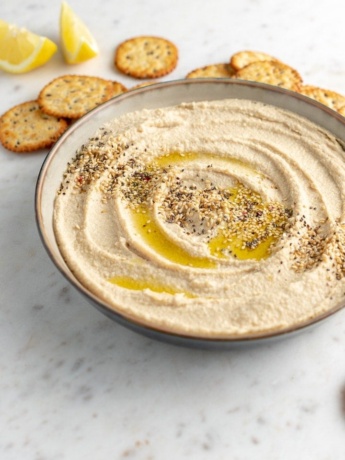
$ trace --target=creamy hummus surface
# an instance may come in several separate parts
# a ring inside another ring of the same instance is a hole
[[[308,120],[273,106],[247,100],[226,100],[212,102],[186,103],[173,107],[129,113],[106,124],[86,144],[82,145],[68,165],[55,201],[54,226],[58,244],[66,263],[80,282],[117,312],[132,320],[157,329],[196,337],[217,338],[239,338],[274,333],[295,327],[322,316],[345,300],[345,221],[344,206],[345,180],[345,152],[341,142],[328,132]]]

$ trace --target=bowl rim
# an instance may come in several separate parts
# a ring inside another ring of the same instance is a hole
[[[221,337],[198,336],[178,333],[166,330],[162,328],[144,324],[139,321],[117,311],[88,289],[74,277],[72,273],[57,260],[50,245],[44,226],[42,208],[42,192],[47,173],[52,162],[60,147],[73,132],[81,127],[98,112],[109,106],[119,103],[123,100],[160,89],[169,88],[173,86],[188,85],[227,84],[242,87],[258,88],[273,94],[281,94],[293,99],[301,101],[309,106],[325,113],[342,124],[345,130],[345,117],[328,107],[315,100],[296,92],[280,87],[259,82],[229,78],[194,78],[192,79],[183,79],[152,83],[146,86],[131,89],[101,104],[90,111],[71,125],[48,152],[41,166],[37,177],[34,200],[36,225],[40,239],[50,259],[66,280],[76,288],[93,306],[104,314],[123,326],[148,337],[173,344],[202,348],[227,349],[237,345],[259,343],[274,339],[279,339],[293,335],[320,323],[345,307],[345,300],[319,315],[297,324],[281,329],[237,336]],[[163,103],[161,107],[168,107]],[[270,101],[267,105],[273,105]]]

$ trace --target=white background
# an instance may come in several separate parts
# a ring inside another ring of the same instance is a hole
[[[259,346],[223,352],[210,352],[180,348],[156,342],[127,330],[108,319],[94,309],[65,281],[49,259],[39,239],[34,219],[34,190],[38,173],[47,151],[30,154],[14,154],[0,147],[0,387],[0,460],[108,460],[127,459],[150,460],[191,459],[204,460],[296,460],[344,460],[345,453],[345,311],[341,311],[318,327],[286,340]],[[41,88],[53,78],[68,73],[95,75],[120,81],[129,88],[139,82],[121,75],[112,66],[115,47],[123,40],[141,34],[160,35],[172,40],[180,50],[179,63],[175,71],[161,80],[180,79],[196,67],[227,61],[233,53],[245,49],[261,50],[275,56],[299,70],[305,82],[345,93],[345,67],[343,21],[343,0],[296,1],[268,0],[161,1],[156,0],[92,1],[71,0],[70,4],[93,32],[101,51],[98,58],[78,66],[66,66],[59,51],[46,66],[25,75],[0,74],[0,113],[19,103],[36,98]],[[60,1],[54,0],[7,0],[1,2],[0,17],[58,42]]]

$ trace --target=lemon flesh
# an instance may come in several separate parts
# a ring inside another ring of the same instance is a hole
[[[94,38],[86,26],[79,17],[77,17],[72,9],[66,2],[62,2],[60,16],[60,34],[62,50],[66,62],[70,64],[75,64],[83,62],[97,56],[99,52],[97,44]]]
[[[57,50],[56,44],[47,38],[35,34],[27,30],[8,23],[0,19],[0,69],[12,73],[24,73],[29,71],[46,63],[53,55]]]

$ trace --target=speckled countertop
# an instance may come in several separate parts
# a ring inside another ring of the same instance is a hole
[[[53,266],[40,242],[34,219],[34,191],[38,172],[47,152],[17,155],[0,148],[0,246],[0,345],[0,460],[106,460],[129,459],[152,460],[188,459],[241,460],[261,459],[270,460],[344,460],[345,453],[345,311],[341,311],[318,327],[284,341],[224,352],[210,352],[180,348],[156,342],[136,334],[112,322],[85,302]],[[175,71],[162,80],[182,78],[195,67],[227,61],[234,52],[243,49],[257,49],[274,55],[298,69],[307,82],[345,93],[345,68],[342,0],[313,1],[251,0],[233,1],[137,0],[96,2],[71,0],[70,4],[89,25],[102,51],[98,58],[76,67],[68,67],[58,52],[49,64],[28,74],[17,76],[0,73],[0,113],[22,101],[35,99],[42,86],[58,75],[73,73],[104,76],[133,87],[137,82],[118,74],[112,64],[114,49],[120,41],[139,34],[163,35],[175,42],[180,50],[180,61]],[[0,14],[2,19],[30,28],[57,41],[60,1],[26,0],[2,1]]]

